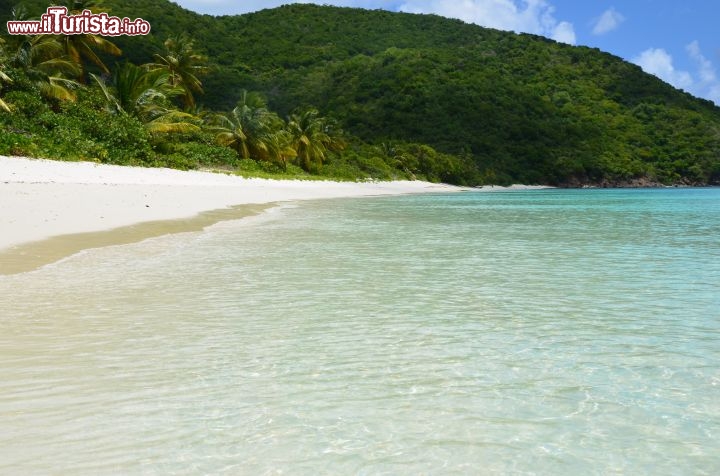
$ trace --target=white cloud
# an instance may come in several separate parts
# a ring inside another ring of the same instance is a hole
[[[245,13],[289,3],[313,3],[373,9],[380,8],[416,13],[432,13],[502,30],[531,33],[546,36],[560,42],[576,44],[576,37],[572,23],[557,20],[554,16],[554,7],[546,0],[315,0],[245,0],[241,2],[234,0],[173,0],[180,5],[197,12],[219,15]]]
[[[720,105],[720,83],[714,65],[703,55],[698,42],[693,40],[685,49],[689,57],[697,67],[697,71],[693,74],[689,72],[675,69],[672,56],[663,49],[649,49],[636,56],[632,61],[640,66],[644,71],[655,75],[674,86],[687,91],[699,97],[707,98]]]
[[[686,46],[686,50],[693,61],[695,61],[699,69],[700,80],[704,83],[712,83],[717,81],[716,72],[711,62],[705,58],[700,49],[699,43],[698,41],[694,41]]]
[[[716,85],[709,88],[708,92],[706,97],[712,101],[717,105],[720,105],[720,85]]]
[[[400,6],[398,10],[413,13],[432,13],[448,17],[460,19],[467,22],[498,29],[530,33],[546,36],[567,43],[573,44],[577,41],[572,23],[566,22],[559,22],[554,16],[554,7],[545,0],[408,0]]]
[[[686,89],[692,86],[694,82],[692,76],[687,71],[679,71],[674,68],[672,56],[663,49],[659,49],[651,48],[643,52],[638,56],[633,58],[632,62],[640,66],[646,72],[654,75],[674,86],[678,88]]]
[[[693,41],[685,47],[688,54],[698,67],[698,75],[699,79],[694,87],[694,92],[699,95],[707,98],[713,101],[717,104],[720,104],[720,82],[718,79],[715,68],[711,61],[706,58],[702,53],[698,41]]]
[[[615,10],[613,6],[611,8],[605,11],[598,19],[592,31],[593,34],[598,35],[604,34],[616,29],[625,19],[625,17]]]
[[[576,37],[573,26],[571,23],[563,21],[558,24],[554,29],[551,38],[559,42],[565,43],[573,45],[576,43]]]

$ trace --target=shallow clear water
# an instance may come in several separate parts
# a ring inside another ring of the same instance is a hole
[[[621,474],[717,474],[720,470],[720,189],[666,190],[559,190],[321,201],[275,209],[257,218],[219,224],[204,232],[162,237],[135,244],[88,251],[32,273],[0,277],[0,469],[1,474]]]

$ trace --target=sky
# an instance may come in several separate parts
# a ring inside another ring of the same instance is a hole
[[[720,0],[322,0],[314,3],[416,13],[432,13],[498,29],[537,34],[570,44],[596,47],[639,65],[647,72],[655,75],[678,88],[720,104],[720,37],[717,26],[720,15]],[[172,0],[178,4],[193,11],[215,15],[244,13],[278,6],[287,3],[309,3],[290,0]]]

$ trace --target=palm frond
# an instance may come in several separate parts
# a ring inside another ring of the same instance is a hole
[[[40,83],[39,88],[42,95],[48,98],[64,101],[75,101],[76,97],[74,92],[66,87],[62,83],[52,80]]]
[[[96,75],[91,73],[90,76],[96,83],[100,88],[110,108],[114,112],[125,112],[114,94],[110,90],[104,80]]]

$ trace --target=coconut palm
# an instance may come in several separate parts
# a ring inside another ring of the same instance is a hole
[[[167,39],[164,43],[165,51],[161,54],[154,54],[155,62],[147,66],[151,69],[161,69],[168,72],[170,85],[180,87],[184,90],[181,99],[186,110],[192,109],[195,105],[194,93],[203,93],[202,84],[198,76],[207,72],[206,57],[195,52],[193,40],[185,35],[180,35]]]
[[[379,145],[379,152],[393,168],[403,170],[411,180],[415,180],[416,177],[412,170],[417,170],[418,166],[418,160],[414,156],[399,148],[395,144],[384,142]]]
[[[291,115],[288,121],[288,130],[292,138],[292,145],[296,152],[302,168],[309,171],[314,163],[319,169],[325,160],[329,151],[340,150],[345,147],[340,134],[333,121],[321,117],[317,109],[309,108],[304,111]]]
[[[74,91],[79,87],[79,83],[70,78],[76,77],[79,72],[79,66],[65,54],[63,46],[57,37],[46,35],[26,36],[20,44],[12,61],[15,66],[25,71],[29,79],[34,82],[43,96],[50,99],[75,101],[76,96]]]
[[[111,85],[106,84],[102,79],[95,75],[90,75],[99,86],[105,97],[109,108],[114,113],[127,114],[137,117],[153,133],[184,132],[199,130],[198,121],[193,115],[181,112],[172,107],[170,99],[182,93],[180,88],[170,86],[167,73],[161,70],[150,70],[128,62],[117,66]]]
[[[109,70],[100,58],[97,52],[118,56],[123,52],[113,43],[100,35],[88,34],[80,35],[65,35],[61,37],[64,49],[68,57],[79,65],[80,71],[77,79],[83,81],[85,76],[84,61],[87,61],[95,65],[105,74],[109,74]],[[95,13],[106,11],[103,0],[69,0],[64,3],[70,14],[76,15],[80,14],[85,10],[89,10]]]
[[[292,136],[287,130],[283,129],[266,134],[262,139],[267,148],[268,160],[279,163],[283,170],[287,170],[287,164],[289,160],[297,155],[296,151],[292,146]]]
[[[6,112],[11,112],[10,105],[1,98],[0,99],[0,110],[2,110]],[[10,78],[1,71],[0,72],[0,92],[1,90],[2,81],[7,83],[11,82]]]
[[[12,83],[12,79],[5,73],[5,63],[7,59],[4,48],[5,42],[1,37],[0,39],[0,93],[2,92],[2,88],[3,84],[7,84]],[[7,112],[11,112],[10,107],[1,97],[0,99],[0,109]]]
[[[283,129],[284,123],[277,115],[268,111],[264,100],[257,94],[243,91],[237,106],[230,113],[217,115],[212,119],[210,129],[216,133],[216,139],[219,144],[230,147],[236,151],[238,155],[244,159],[249,159],[278,161],[285,163],[288,157],[290,145],[289,136],[280,133]]]
[[[27,7],[23,4],[17,4],[10,9],[10,16],[7,20],[16,22],[21,21],[34,20],[29,13]],[[6,35],[3,40],[6,52],[17,50],[21,43],[26,37],[19,35]]]

